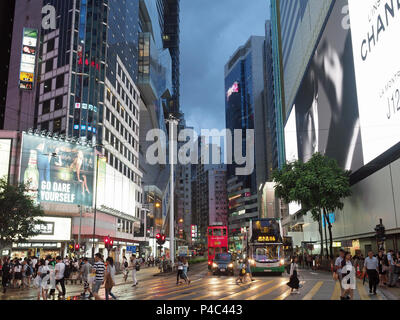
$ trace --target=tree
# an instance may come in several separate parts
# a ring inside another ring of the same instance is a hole
[[[41,209],[27,194],[29,190],[27,186],[23,184],[13,185],[8,184],[7,180],[1,178],[0,183],[0,248],[3,248],[15,242],[23,242],[27,239],[38,235],[41,232],[35,227],[38,225],[42,225],[45,223],[37,218],[41,217],[45,214]]]
[[[295,201],[301,203],[304,210],[311,211],[314,219],[321,220],[321,211],[323,215],[325,222],[328,226],[330,241],[329,249],[330,257],[333,258],[333,248],[332,225],[327,213],[336,211],[338,209],[342,210],[344,206],[343,199],[351,195],[349,175],[350,177],[350,172],[339,167],[336,161],[325,156],[319,153],[315,153],[307,163],[295,162],[290,167],[286,166],[275,174],[274,179],[277,184],[276,189],[278,196],[284,195],[283,199],[290,202]],[[320,231],[322,248],[323,250],[322,237],[322,223],[320,223]],[[296,173],[287,173],[288,168]],[[285,177],[292,175],[291,180]],[[290,182],[287,186],[288,181]]]

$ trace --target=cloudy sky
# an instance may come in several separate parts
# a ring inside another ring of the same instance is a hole
[[[224,66],[237,48],[245,43],[251,35],[265,35],[265,22],[269,17],[269,0],[181,0],[181,106],[189,126],[193,126],[200,133],[200,129],[225,128],[225,111]]]

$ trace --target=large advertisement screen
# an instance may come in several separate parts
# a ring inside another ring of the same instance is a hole
[[[11,152],[12,140],[10,139],[0,139],[0,179],[4,179],[3,178],[7,179],[8,177],[10,165],[10,158]]]
[[[395,145],[400,141],[400,7],[400,2],[396,0],[377,1],[373,0],[349,0],[349,6],[356,77],[364,160],[365,165]]]
[[[94,167],[95,169],[94,153],[93,149],[83,146],[66,142],[53,140],[45,137],[29,135],[24,133],[23,137],[20,178],[21,182],[29,184],[30,194],[39,203],[44,202],[92,206],[93,201]]]
[[[36,57],[37,53],[38,35],[38,30],[36,29],[24,28],[23,33],[23,39],[22,48],[20,69],[19,84],[20,89],[31,90],[33,89],[33,87],[35,76]]]
[[[355,171],[364,165],[359,117],[352,44],[348,12],[348,0],[338,0],[334,6],[327,24],[301,85],[295,101],[295,107],[292,112],[296,114],[296,125],[294,126],[290,118],[286,126],[286,131],[297,131],[298,158],[306,163],[314,153],[319,152],[337,160],[339,165],[345,169]],[[296,156],[292,149],[287,156],[291,157]],[[295,146],[294,142],[290,142],[290,146]]]

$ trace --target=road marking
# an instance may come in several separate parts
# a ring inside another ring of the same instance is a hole
[[[312,300],[312,299],[319,290],[323,284],[323,281],[320,281],[315,284],[315,285],[308,293],[308,294],[304,296],[302,300]]]
[[[284,285],[286,285],[287,282],[281,281],[279,284],[272,287],[259,294],[253,296],[246,299],[244,300],[255,300],[260,297],[261,297],[270,293],[276,289]]]
[[[339,300],[341,295],[341,287],[339,281],[336,281],[333,293],[331,297],[331,300]]]
[[[291,289],[289,289],[282,294],[274,299],[275,300],[284,300],[290,295],[291,291]]]
[[[359,293],[361,300],[371,300],[371,299],[367,293],[367,292],[364,285],[362,284],[361,280],[357,279],[357,289]]]
[[[218,300],[227,300],[231,298],[239,296],[243,294],[247,293],[265,286],[275,281],[273,280],[267,282],[256,286],[251,286],[251,287],[241,291],[227,296],[220,299]]]

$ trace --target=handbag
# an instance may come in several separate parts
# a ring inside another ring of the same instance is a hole
[[[136,264],[135,269],[136,267],[136,271],[140,271],[140,264]]]

